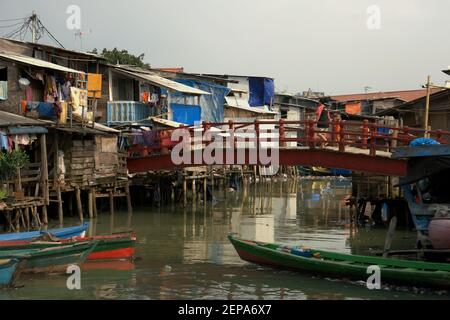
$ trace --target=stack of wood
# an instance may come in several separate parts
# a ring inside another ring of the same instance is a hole
[[[94,176],[97,184],[108,184],[115,183],[119,164],[119,160],[117,146],[117,136],[96,136],[95,139],[96,150],[95,155],[95,167]]]
[[[95,182],[94,172],[95,168],[95,164],[94,157],[96,152],[96,147],[93,140],[73,140],[69,155],[65,157],[66,168],[68,168],[67,176],[71,178],[70,179],[72,185],[81,186],[93,185]]]

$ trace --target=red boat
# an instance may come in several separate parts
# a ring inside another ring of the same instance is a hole
[[[87,260],[119,260],[132,259],[135,254],[135,247],[136,237],[134,233],[130,232],[128,233],[122,233],[110,235],[87,237],[76,237],[68,239],[57,239],[49,237],[47,235],[42,238],[29,241],[28,240],[12,241],[4,241],[0,242],[0,250],[13,250],[28,249],[52,247],[76,242],[99,241],[93,252],[88,256]]]

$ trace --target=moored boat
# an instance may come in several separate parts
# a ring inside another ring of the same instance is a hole
[[[402,187],[403,194],[408,204],[415,227],[418,233],[417,246],[420,249],[450,249],[450,235],[449,231],[450,223],[450,193],[447,191],[450,186],[450,145],[429,144],[431,145],[415,145],[396,148],[395,152],[391,157],[399,159],[407,159],[408,163],[406,177],[401,178],[398,186]],[[443,254],[444,257],[449,255]]]
[[[379,266],[381,274],[381,282],[433,288],[450,288],[450,264],[385,258],[370,256],[355,255],[318,250],[302,250],[298,248],[285,246],[277,244],[259,242],[240,239],[230,234],[229,239],[242,259],[254,263],[268,266],[330,277],[350,279],[361,281],[367,281],[369,275],[367,271],[369,266]]]
[[[86,222],[78,226],[74,226],[65,228],[31,231],[27,232],[9,233],[0,234],[0,241],[7,241],[26,240],[30,240],[37,237],[41,236],[43,234],[48,233],[58,238],[63,238],[61,239],[76,237],[80,236],[84,236],[89,224]]]
[[[16,280],[18,273],[20,260],[16,259],[1,259],[0,262],[0,288],[9,287],[13,286],[15,280]]]
[[[68,265],[80,265],[85,261],[90,253],[94,250],[97,245],[97,241],[85,241],[80,243],[69,244],[62,246],[34,249],[10,250],[0,251],[0,259],[15,259],[24,261],[22,272],[33,273],[38,273],[47,272],[52,273],[61,272],[65,272]]]
[[[40,237],[34,240],[4,241],[0,241],[0,251],[12,250],[35,249],[64,246],[69,244],[86,242],[87,241],[96,241],[98,242],[96,247],[88,257],[87,260],[113,260],[132,259],[135,253],[135,248],[136,236],[132,233],[122,233],[118,234],[89,237],[77,237],[69,239],[60,239],[46,236]]]

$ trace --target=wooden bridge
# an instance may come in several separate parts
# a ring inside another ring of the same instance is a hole
[[[429,131],[413,128],[381,125],[363,121],[333,121],[319,124],[313,120],[299,121],[257,121],[251,122],[202,123],[201,125],[153,131],[146,134],[150,136],[145,143],[133,146],[129,149],[127,164],[130,173],[172,169],[195,166],[232,164],[247,165],[266,165],[259,155],[264,154],[276,155],[280,166],[317,166],[350,170],[390,176],[404,176],[406,172],[406,160],[390,158],[393,151],[397,146],[407,146],[413,140],[420,137],[430,137],[443,144],[450,144],[450,132],[441,130]],[[174,162],[172,152],[192,161]],[[214,159],[212,163],[200,155],[207,150]],[[183,151],[178,150],[183,146]]]

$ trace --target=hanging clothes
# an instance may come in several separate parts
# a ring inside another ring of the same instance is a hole
[[[80,106],[80,89],[79,89],[75,87],[70,87],[70,93],[72,105],[72,106],[76,111]]]
[[[0,133],[0,151],[9,151],[11,150],[9,142],[8,137],[5,133],[1,132]]]
[[[33,91],[31,85],[30,85],[26,87],[26,101],[32,101],[33,99]]]
[[[6,81],[0,81],[0,100],[7,100],[8,96],[8,82]]]
[[[68,101],[70,100],[70,96],[71,90],[70,91],[71,86],[71,82],[69,81],[67,81],[62,85],[61,90],[62,92],[61,101]]]

